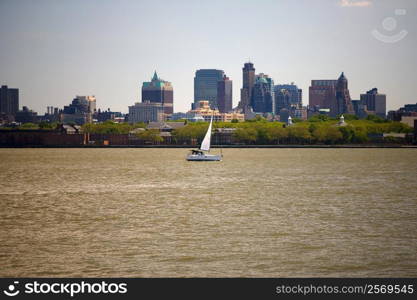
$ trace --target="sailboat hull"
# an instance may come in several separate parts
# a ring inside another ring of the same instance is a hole
[[[202,154],[190,154],[187,156],[187,160],[190,161],[221,161],[221,157],[220,155]]]

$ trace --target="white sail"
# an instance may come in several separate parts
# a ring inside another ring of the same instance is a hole
[[[212,125],[213,117],[212,115],[211,120],[208,129],[204,138],[201,144],[200,149],[200,150],[205,151],[209,151],[210,149],[211,139],[211,135]]]

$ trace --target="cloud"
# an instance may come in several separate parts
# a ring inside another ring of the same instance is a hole
[[[372,3],[371,1],[357,0],[342,0],[339,2],[340,6],[345,7],[368,7],[372,5]]]

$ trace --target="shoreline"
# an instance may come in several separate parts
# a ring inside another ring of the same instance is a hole
[[[236,149],[240,148],[245,149],[266,149],[289,148],[330,149],[339,148],[341,149],[346,148],[350,149],[355,148],[370,148],[374,149],[379,148],[412,149],[417,149],[417,145],[358,145],[354,144],[352,145],[220,145],[212,145],[211,148],[216,149]],[[11,146],[7,146],[1,145],[0,149],[13,148],[155,148],[155,149],[159,148],[163,149],[165,148],[176,149],[174,148],[183,149],[194,149],[199,146],[183,145],[105,145],[107,146],[99,145],[33,145]]]

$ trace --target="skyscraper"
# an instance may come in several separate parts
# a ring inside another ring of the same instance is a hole
[[[160,79],[155,71],[153,76],[150,82],[143,82],[142,89],[142,102],[148,101],[152,103],[159,103],[163,106],[165,114],[173,114],[173,88],[171,83],[167,81]]]
[[[241,99],[239,103],[238,108],[242,109],[244,113],[245,112],[250,109],[252,101],[252,93],[255,82],[255,69],[253,63],[249,62],[247,62],[242,69],[243,75],[243,85],[241,91]]]
[[[366,105],[366,110],[372,112],[373,112],[378,116],[385,118],[386,116],[386,95],[384,94],[379,94],[377,88],[374,88],[370,90],[365,94],[361,94],[360,97],[360,104],[365,105]]]
[[[5,86],[1,86],[0,93],[0,113],[7,115],[12,115],[12,116],[16,115],[16,114],[19,109],[19,90],[15,88],[8,88],[8,86],[4,85]]]
[[[280,109],[285,108],[289,110],[291,106],[300,107],[302,106],[302,90],[298,88],[296,84],[290,83],[292,84],[288,84],[276,85],[274,87],[274,91],[275,113],[279,114]]]
[[[224,75],[224,71],[215,69],[201,69],[196,71],[194,79],[194,107],[197,107],[200,100],[208,100],[212,108],[218,108],[218,96],[217,98],[218,87],[217,89],[218,81],[222,80]]]
[[[261,73],[256,76],[255,83],[253,87],[252,94],[252,98],[251,105],[254,112],[263,113],[270,113],[274,112],[274,83],[272,79],[267,75]]]
[[[329,109],[336,100],[336,90],[337,80],[312,80],[309,89],[309,106],[313,108],[313,107],[321,109]]]
[[[283,88],[276,88],[279,86],[275,86],[274,91],[275,110],[274,112],[275,114],[279,114],[282,109],[284,109],[289,110],[291,106],[291,95],[289,91],[287,89]]]
[[[331,109],[330,113],[333,117],[334,116],[342,114],[354,114],[353,106],[352,105],[349,91],[347,78],[345,77],[343,71],[337,82],[336,89],[336,104],[335,109]]]
[[[289,100],[289,104],[293,105],[297,105],[301,106],[302,104],[302,90],[297,87],[298,86],[293,83],[289,84],[285,84],[275,85],[274,87],[274,91],[280,90],[284,89],[288,91],[290,99]]]
[[[218,81],[217,88],[217,98],[218,108],[221,114],[222,113],[227,113],[232,111],[233,106],[232,99],[232,82],[225,74],[222,79],[222,80]]]
[[[330,109],[330,116],[336,116],[340,114],[354,114],[354,110],[352,105],[348,87],[348,83],[347,79],[342,72],[338,80],[312,80],[312,84],[309,89],[309,104],[311,108],[322,109]]]

